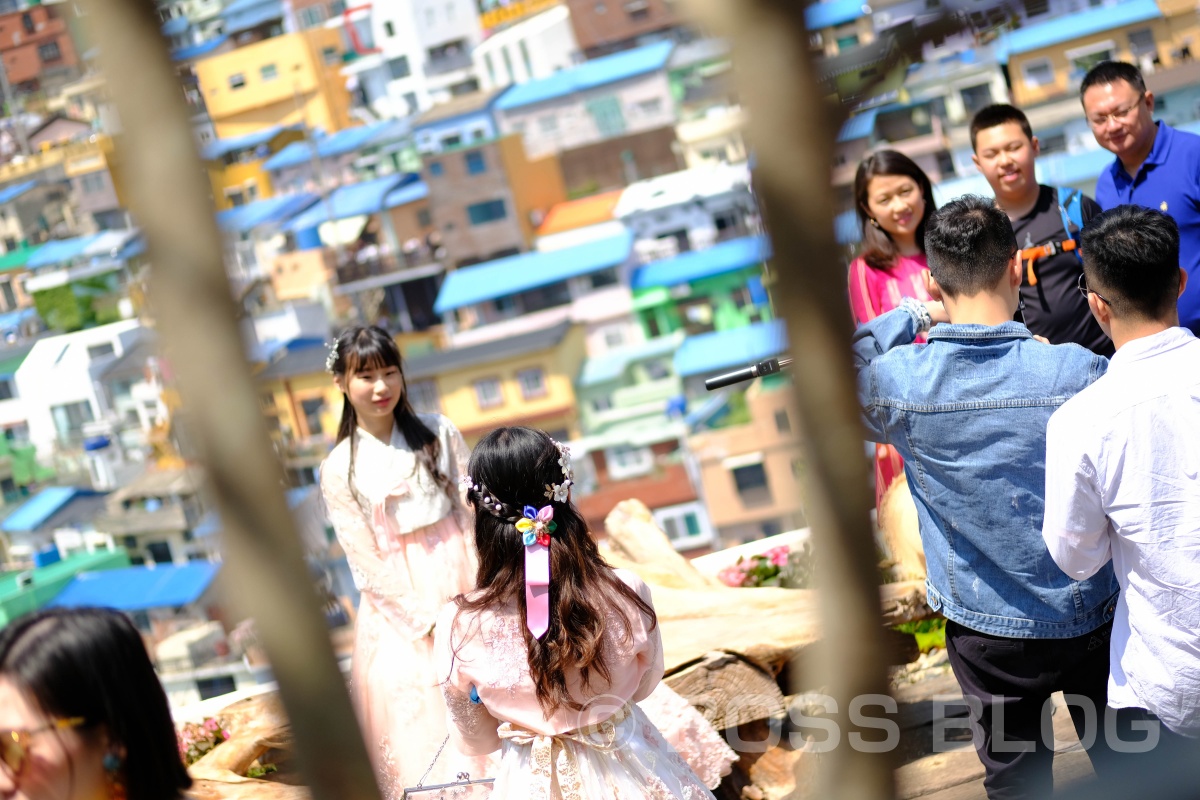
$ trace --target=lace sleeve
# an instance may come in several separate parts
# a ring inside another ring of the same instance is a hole
[[[443,429],[443,441],[448,453],[449,478],[459,488],[462,507],[467,508],[465,488],[461,487],[459,482],[462,477],[468,474],[468,465],[470,453],[463,436],[456,426],[449,420],[443,417],[442,421]]]
[[[438,674],[447,676],[440,684],[447,710],[447,727],[450,740],[459,751],[468,756],[480,756],[494,752],[500,748],[500,740],[497,732],[499,722],[478,699],[478,692],[472,699],[472,688],[466,678],[455,668],[456,656],[455,647],[466,647],[466,643],[454,643],[455,634],[462,629],[455,625],[456,613],[453,604],[448,604],[443,610],[435,630],[434,660]]]
[[[336,470],[323,466],[320,473],[320,484],[328,518],[343,549],[357,589],[361,592],[370,594],[373,600],[395,625],[413,640],[428,634],[436,618],[436,609],[427,609],[420,603],[396,591],[398,581],[391,568],[382,558],[373,532],[362,509],[353,496],[344,476],[336,474]]]

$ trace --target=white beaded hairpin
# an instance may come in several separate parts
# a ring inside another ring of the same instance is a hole
[[[563,474],[564,479],[562,483],[545,485],[545,497],[550,498],[557,502],[566,503],[569,498],[569,488],[573,483],[573,471],[569,449],[563,444],[555,440],[550,439],[560,453],[558,462]]]

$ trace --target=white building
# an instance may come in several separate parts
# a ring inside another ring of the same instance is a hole
[[[558,5],[494,33],[483,41],[473,52],[476,73],[484,90],[500,89],[510,85],[548,77],[556,72],[580,64],[584,59],[573,31],[568,5]]]
[[[375,52],[358,58],[343,69],[343,74],[352,79],[348,84],[381,117],[405,117],[427,109],[454,96],[477,91],[480,85],[471,53],[483,38],[475,0],[411,0],[403,3],[378,3],[371,6],[370,29]]]
[[[99,375],[139,339],[142,325],[134,319],[39,340],[17,370],[14,377],[18,397],[24,398],[30,443],[36,445],[39,459],[76,451],[83,445],[85,424],[106,418],[112,410],[98,384]]]

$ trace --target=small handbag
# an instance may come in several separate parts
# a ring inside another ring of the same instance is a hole
[[[449,740],[448,735],[439,747],[427,769],[415,787],[405,788],[402,793],[401,800],[407,800],[421,796],[430,796],[440,800],[471,800],[475,798],[485,798],[490,794],[490,790],[495,778],[472,779],[466,771],[458,773],[455,782],[424,786],[424,782],[432,771]]]

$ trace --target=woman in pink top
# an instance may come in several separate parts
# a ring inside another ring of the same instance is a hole
[[[662,678],[664,667],[661,639],[648,588],[637,576],[608,567],[568,495],[572,477],[568,451],[541,431],[518,427],[497,429],[482,440],[473,451],[466,479],[469,501],[475,508],[475,538],[480,560],[478,588],[445,606],[435,628],[435,655],[448,711],[450,737],[462,753],[475,756],[501,751],[493,795],[495,799],[712,798],[712,794],[635,703],[649,697]]]
[[[893,150],[883,150],[867,157],[858,167],[854,187],[856,211],[862,231],[862,248],[849,269],[849,298],[856,325],[861,325],[897,307],[904,297],[931,301],[926,282],[927,265],[924,246],[925,225],[935,209],[931,183],[921,168],[907,156]],[[903,461],[891,445],[876,445],[876,490],[877,504],[894,479],[903,475]]]

